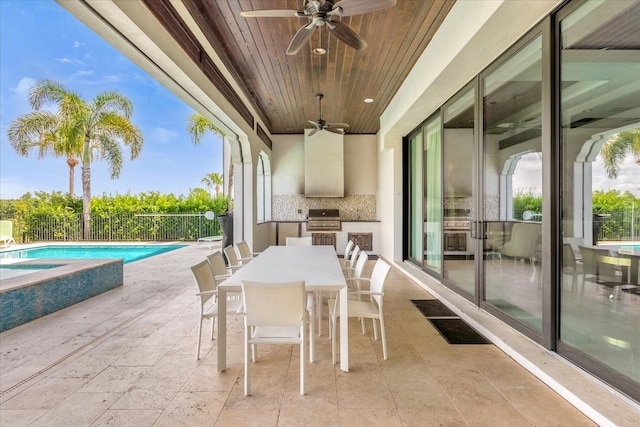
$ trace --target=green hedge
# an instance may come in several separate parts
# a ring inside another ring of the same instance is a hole
[[[128,241],[151,240],[163,241],[184,240],[197,240],[200,236],[221,235],[219,221],[205,219],[201,214],[212,210],[216,216],[227,213],[228,201],[226,196],[212,197],[203,189],[198,188],[191,191],[188,196],[176,196],[151,192],[134,195],[130,194],[112,196],[106,195],[92,198],[91,207],[91,240],[115,240]],[[28,193],[16,200],[0,200],[0,218],[13,220],[14,226],[14,237],[17,242],[23,242],[47,240],[82,240],[82,199],[57,192],[51,193],[37,192],[33,194]]]

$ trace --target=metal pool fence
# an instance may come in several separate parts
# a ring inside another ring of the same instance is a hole
[[[91,217],[90,240],[95,241],[194,241],[201,237],[221,235],[222,231],[217,216],[210,220],[202,214],[109,214],[105,215],[92,213]],[[22,243],[42,241],[75,241],[82,240],[82,215],[70,212],[65,212],[59,215],[43,214],[35,214],[24,217],[4,218],[13,221],[13,234],[17,243]]]

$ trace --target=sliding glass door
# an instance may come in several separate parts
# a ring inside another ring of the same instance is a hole
[[[542,217],[542,113],[542,36],[538,35],[510,55],[504,55],[507,59],[489,71],[483,79],[483,101],[484,115],[483,138],[483,190],[482,211],[484,232],[483,253],[484,301],[492,307],[538,333],[542,333],[543,292],[542,273],[542,220],[548,220]]]
[[[424,132],[426,136],[424,143],[423,157],[424,169],[423,177],[424,199],[424,230],[424,269],[440,276],[442,271],[442,178],[442,158],[441,121],[439,115],[426,123]]]
[[[477,219],[476,212],[477,175],[476,158],[477,141],[475,127],[476,85],[464,89],[449,102],[443,106],[443,200],[444,204],[443,233],[443,267],[443,282],[448,286],[453,287],[475,301],[476,289],[476,244],[471,233],[471,227]]]
[[[638,261],[640,257],[640,118],[640,38],[637,33],[619,31],[625,28],[639,28],[640,2],[616,1],[606,2],[588,1],[559,20],[560,39],[561,171],[562,218],[561,227],[563,251],[560,281],[560,325],[558,351],[591,370],[636,398],[640,398],[640,289]]]
[[[441,276],[442,266],[442,215],[441,168],[442,158],[441,123],[440,116],[438,115],[426,122],[415,132],[409,138],[409,161],[410,165],[409,188],[410,200],[409,213],[409,258],[437,277]]]

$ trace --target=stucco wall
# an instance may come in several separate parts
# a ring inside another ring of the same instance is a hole
[[[344,144],[345,195],[375,195],[377,191],[377,181],[378,177],[376,135],[345,135]],[[273,139],[273,148],[271,157],[272,171],[272,187],[273,195],[304,195],[304,135],[275,135]]]

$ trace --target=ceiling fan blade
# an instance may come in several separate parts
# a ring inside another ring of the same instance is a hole
[[[314,8],[314,12],[319,12],[321,6],[324,2],[324,0],[309,0],[308,3]]]
[[[324,130],[335,134],[344,135],[344,133],[345,133],[343,129],[336,128],[330,127],[326,127]]]
[[[310,120],[307,121],[315,127],[318,128],[320,127],[320,124],[318,122]]]
[[[499,128],[508,129],[518,126],[516,125],[518,124],[509,122],[505,122],[504,123],[500,123],[496,126]]]
[[[318,130],[317,128],[312,130],[307,134],[307,136],[311,136],[315,134],[315,133],[319,131]]]
[[[395,6],[398,2],[395,0],[342,0],[334,4],[332,11],[326,15],[346,16],[350,16],[372,12]]]
[[[500,135],[509,131],[511,129],[507,128],[495,127],[497,128],[490,129],[486,131],[487,134],[494,135]]]
[[[365,49],[367,45],[366,41],[359,36],[356,32],[347,25],[339,21],[327,21],[326,26],[330,32],[343,42],[358,51]]]
[[[250,17],[297,17],[298,11],[294,10],[255,10],[253,11],[244,11],[240,12],[240,15],[245,18]]]
[[[345,123],[328,123],[327,126],[337,128],[346,128],[350,127],[350,125]]]
[[[313,23],[306,25],[301,27],[297,32],[291,41],[287,49],[286,54],[289,55],[295,55],[300,49],[309,39],[313,33],[316,27]]]

